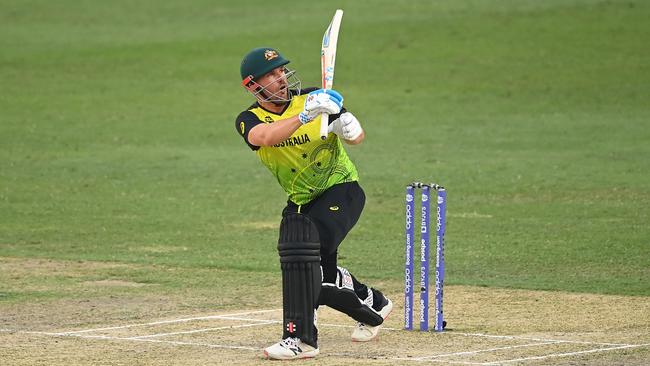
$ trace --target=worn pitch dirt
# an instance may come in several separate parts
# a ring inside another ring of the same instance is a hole
[[[317,359],[300,362],[311,365],[393,365],[479,363],[512,361],[505,364],[550,365],[642,365],[650,363],[650,298],[502,289],[448,285],[445,290],[445,311],[449,329],[442,334],[401,331],[403,324],[401,282],[377,283],[395,301],[395,308],[378,339],[368,343],[354,343],[349,340],[354,321],[326,307],[319,311],[321,353]],[[89,296],[27,303],[0,301],[0,364],[5,365],[231,365],[273,364],[262,358],[262,349],[278,340],[280,333],[281,307],[278,287],[263,289],[277,294],[270,303],[247,304],[246,308],[220,307],[207,311],[205,294],[188,291],[181,296],[168,295],[154,286],[137,284],[115,279],[88,281],[79,274],[78,288],[90,288]],[[30,262],[12,259],[1,262],[1,270],[12,270],[19,278],[22,270],[36,272],[43,269]],[[83,272],[89,263],[66,263],[63,270],[58,262],[49,261],[49,271],[63,271],[70,276]],[[58,333],[126,325],[130,327],[62,335]],[[214,315],[239,314],[236,319],[222,319]],[[174,320],[197,317],[212,317],[179,322]],[[141,324],[168,320],[173,322],[150,325]],[[118,264],[91,264],[97,266],[122,266]]]

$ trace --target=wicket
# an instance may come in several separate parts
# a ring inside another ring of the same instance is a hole
[[[429,236],[430,214],[430,190],[437,191],[436,251],[435,274],[435,315],[434,331],[439,332],[445,328],[446,323],[443,318],[443,290],[445,265],[444,260],[444,236],[446,225],[446,191],[444,187],[434,183],[428,184],[414,182],[406,186],[406,250],[405,273],[405,330],[413,330],[413,320],[415,283],[413,279],[414,269],[414,242],[415,238],[413,216],[415,209],[415,189],[422,188],[421,205],[421,220],[420,269],[420,331],[429,331],[429,264],[430,240]]]

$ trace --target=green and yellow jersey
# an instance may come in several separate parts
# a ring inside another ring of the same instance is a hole
[[[294,95],[283,111],[279,115],[264,109],[256,102],[236,118],[236,127],[238,132],[263,163],[276,178],[289,197],[291,201],[299,205],[303,205],[322,194],[326,190],[334,185],[358,180],[358,174],[356,168],[348,156],[340,140],[336,134],[330,132],[326,140],[321,140],[318,120],[301,126],[286,140],[274,146],[256,146],[251,144],[248,139],[248,134],[251,129],[261,123],[271,123],[298,115],[302,111],[307,93],[316,89],[306,89],[301,91],[299,95]],[[330,122],[336,119],[340,115],[330,115]]]

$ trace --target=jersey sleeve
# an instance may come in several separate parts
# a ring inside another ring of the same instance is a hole
[[[248,135],[251,129],[259,124],[263,124],[255,114],[247,110],[239,114],[236,120],[235,127],[237,131],[251,149],[252,150],[258,150],[259,146],[254,145],[250,143],[248,139]]]

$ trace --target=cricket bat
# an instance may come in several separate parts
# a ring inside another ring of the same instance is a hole
[[[322,89],[331,89],[333,85],[335,65],[337,43],[340,26],[343,14],[343,10],[337,9],[332,20],[324,34],[322,42],[321,55],[322,81]],[[328,133],[328,114],[324,113],[321,116],[320,135],[322,140],[326,140]]]

